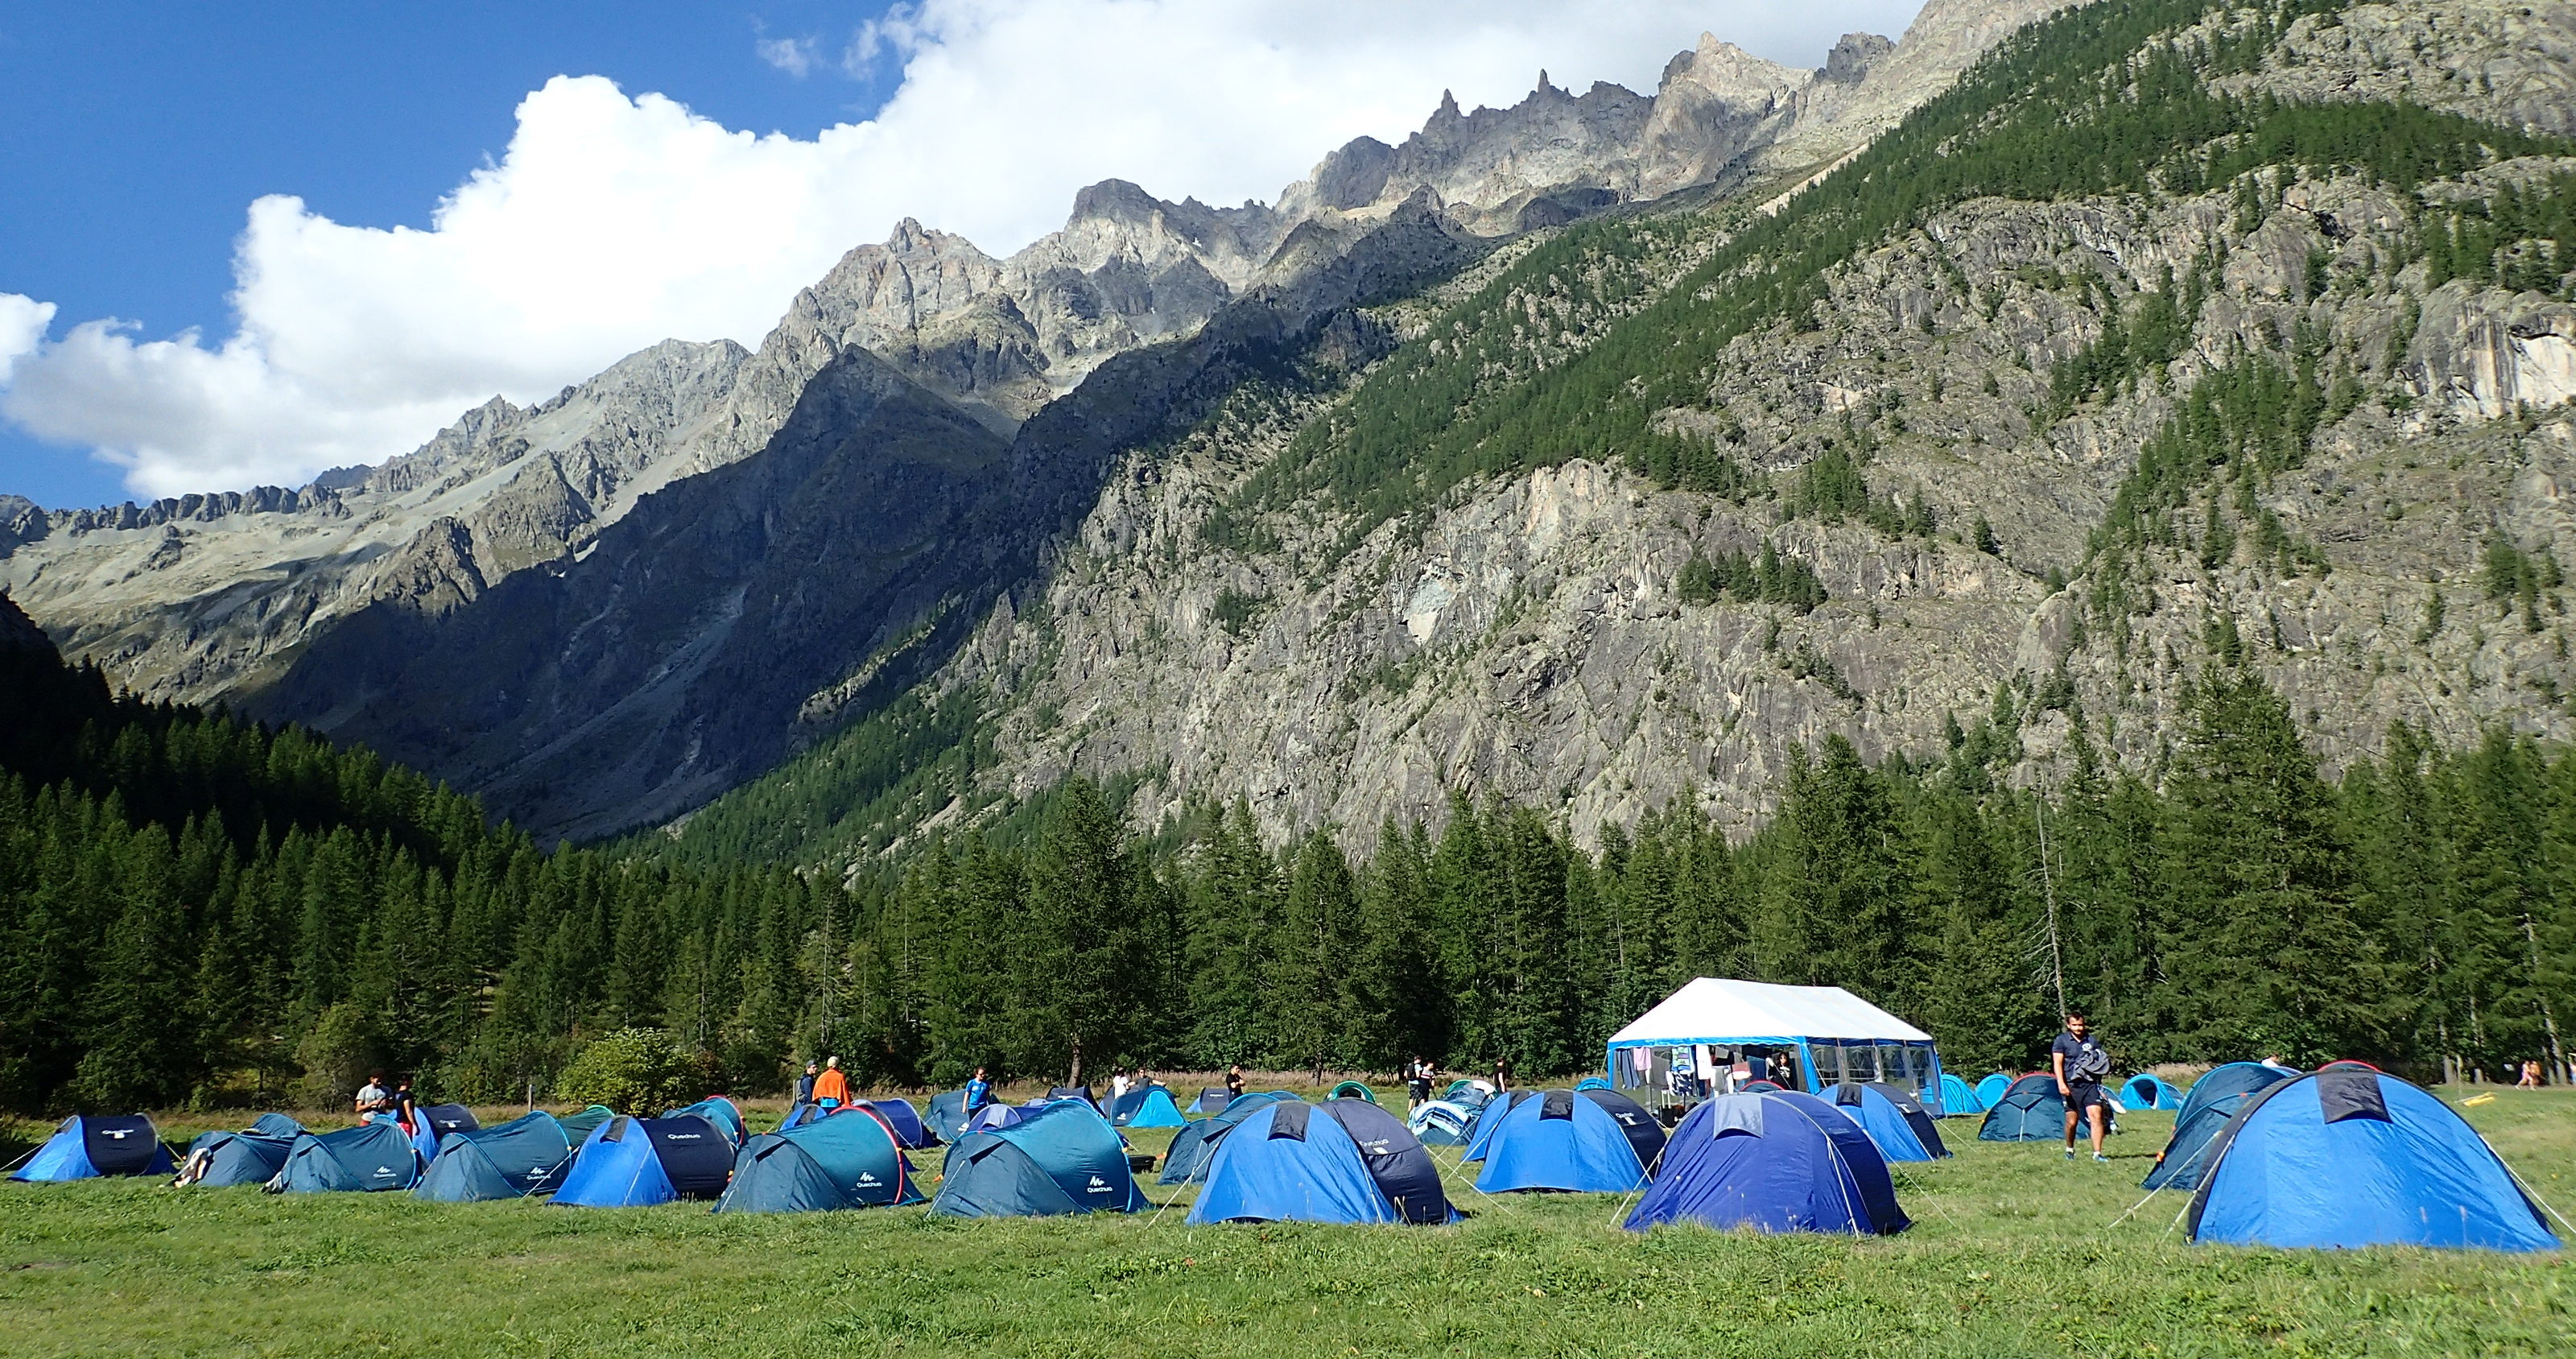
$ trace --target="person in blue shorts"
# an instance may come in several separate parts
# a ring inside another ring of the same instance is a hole
[[[2111,1099],[2101,1083],[2111,1069],[2111,1055],[2091,1031],[2085,1015],[2068,1014],[2065,1029],[2052,1043],[2052,1067],[2066,1107],[2065,1154],[2067,1160],[2075,1159],[2079,1122],[2089,1120],[2090,1138],[2095,1162],[2108,1162],[2103,1146]]]

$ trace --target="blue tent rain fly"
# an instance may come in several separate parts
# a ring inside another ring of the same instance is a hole
[[[1747,1226],[1766,1232],[1815,1232],[1845,1234],[1893,1234],[1911,1225],[1896,1201],[1889,1172],[1877,1148],[1855,1123],[1819,1099],[1793,1091],[1715,1097],[1692,1110],[1674,1131],[1660,1173],[1623,1224],[1638,1232],[1664,1223],[1695,1222],[1723,1229]]]
[[[2002,1071],[1989,1074],[1976,1083],[1974,1090],[1980,1110],[1991,1110],[2012,1086],[2014,1078]]]
[[[643,1119],[620,1116],[603,1123],[584,1140],[571,1170],[551,1200],[555,1206],[598,1207],[647,1206],[683,1198],[713,1198],[724,1189],[732,1168],[735,1148],[729,1137],[706,1117]]]
[[[418,1177],[418,1159],[411,1140],[395,1122],[373,1122],[324,1134],[304,1134],[294,1141],[283,1166],[267,1185],[269,1192],[377,1192],[412,1188]]]
[[[2063,1138],[2066,1107],[2053,1075],[2046,1073],[2031,1073],[2018,1078],[1997,1100],[1990,1102],[1978,1134],[1980,1141],[2053,1141]]]
[[[1474,1110],[1443,1099],[1434,1099],[1414,1107],[1406,1116],[1407,1127],[1423,1144],[1437,1146],[1461,1145],[1465,1143],[1476,1115]]]
[[[665,1112],[661,1117],[665,1120],[692,1117],[700,1117],[717,1127],[738,1148],[748,1136],[747,1123],[739,1108],[726,1098],[716,1095],[681,1108]]]
[[[1625,1193],[1646,1182],[1646,1170],[1617,1119],[1595,1102],[1570,1090],[1547,1090],[1516,1100],[1488,1141],[1476,1188],[1486,1194],[1530,1190]]]
[[[2140,1187],[2151,1189],[2197,1190],[2209,1163],[2208,1151],[2226,1125],[2247,1102],[2262,1091],[2299,1075],[2297,1071],[2251,1062],[2223,1064],[2198,1079],[2186,1095],[2171,1137]]]
[[[1899,1089],[1880,1083],[1856,1083],[1837,1086],[1832,1093],[1833,1104],[1862,1128],[1887,1161],[1894,1162],[1929,1161],[1949,1156],[1931,1116],[1919,1103]]]
[[[29,1182],[56,1182],[111,1176],[175,1175],[176,1167],[158,1139],[156,1127],[146,1115],[122,1116],[81,1115],[66,1119],[54,1134],[9,1178]]]
[[[2142,1072],[2134,1075],[2122,1084],[2119,1094],[2123,1105],[2129,1110],[2179,1110],[2184,1098],[2183,1092],[2152,1072]]]
[[[1954,1117],[1978,1114],[1984,1112],[1984,1104],[1965,1080],[1956,1074],[1944,1072],[1941,1079],[1941,1117]]]
[[[1222,1112],[1190,1123],[1176,1135],[1164,1158],[1164,1167],[1157,1181],[1162,1185],[1180,1185],[1205,1176],[1215,1150],[1241,1123],[1267,1104],[1297,1098],[1285,1092],[1250,1092],[1230,1102]]]
[[[1013,1126],[971,1134],[950,1148],[932,1213],[968,1217],[1048,1216],[1096,1212],[1136,1212],[1149,1205],[1128,1167],[1125,1145],[1110,1122],[1087,1103],[1069,1100],[1049,1103]]]
[[[897,1133],[872,1101],[799,1128],[754,1137],[740,1152],[730,1181],[716,1205],[715,1212],[803,1212],[904,1205],[922,1201]]]
[[[2502,1161],[2467,1122],[2441,1101],[2401,1079],[2362,1067],[2332,1067],[2275,1084],[2248,1100],[2215,1141],[2209,1171],[2188,1208],[2192,1240],[2285,1248],[2354,1248],[2385,1244],[2527,1252],[2557,1249],[2560,1243]]]
[[[1158,1084],[1131,1089],[1115,1102],[1110,1114],[1116,1126],[1145,1128],[1186,1126],[1186,1120],[1166,1087]]]
[[[1186,1220],[1193,1225],[1233,1221],[1303,1221],[1337,1223],[1445,1222],[1453,1215],[1428,1154],[1390,1113],[1369,1102],[1341,1098],[1317,1106],[1294,1100],[1272,1101],[1256,1109],[1217,1149],[1209,1175]]]
[[[492,1128],[458,1132],[443,1138],[440,1150],[424,1171],[413,1191],[416,1198],[441,1202],[468,1202],[510,1199],[548,1193],[560,1184],[572,1165],[576,1145],[561,1122],[549,1112],[538,1110]]]

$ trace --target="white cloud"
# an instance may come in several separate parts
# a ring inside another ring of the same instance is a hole
[[[8,381],[16,360],[37,350],[57,309],[53,304],[37,302],[22,295],[0,292],[0,385]]]
[[[556,78],[524,99],[507,153],[464,179],[423,230],[340,224],[283,195],[254,202],[236,254],[236,333],[214,344],[192,332],[153,341],[112,320],[78,324],[60,341],[38,343],[52,308],[0,294],[0,363],[17,356],[0,411],[42,439],[99,449],[143,495],[298,481],[327,466],[394,456],[495,391],[523,401],[547,394],[661,338],[760,340],[799,288],[909,214],[1004,254],[1059,224],[1076,188],[1107,177],[1131,179],[1160,195],[1224,203],[1271,196],[1352,135],[1401,140],[1451,88],[1466,107],[1515,103],[1545,67],[1557,84],[1579,90],[1598,78],[1650,90],[1664,62],[1707,28],[1772,58],[1814,64],[1843,30],[1900,31],[1920,0],[1429,0],[1399,5],[1376,0],[927,0],[855,33],[840,60],[860,72],[887,53],[905,61],[901,87],[874,119],[801,139],[729,131],[656,94],[628,97],[603,78]],[[759,54],[792,76],[827,69],[813,41],[760,38]]]

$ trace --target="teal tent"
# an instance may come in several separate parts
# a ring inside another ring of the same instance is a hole
[[[1985,1111],[1985,1104],[1963,1078],[1955,1074],[1946,1072],[1941,1076],[1939,1117],[1957,1117],[1979,1114]]]
[[[1132,1089],[1114,1101],[1110,1112],[1113,1124],[1118,1126],[1145,1128],[1186,1126],[1187,1121],[1166,1087],[1157,1084]]]
[[[820,1211],[903,1205],[923,1201],[902,1150],[902,1139],[882,1112],[864,1102],[835,1115],[794,1128],[753,1137],[738,1155],[730,1181],[715,1207],[717,1213]]]
[[[559,1186],[573,1163],[577,1143],[553,1114],[538,1109],[500,1126],[448,1133],[412,1191],[416,1198],[441,1202],[466,1202],[513,1199],[547,1193]]]
[[[1046,1216],[1106,1212],[1133,1213],[1150,1206],[1128,1166],[1125,1144],[1105,1117],[1084,1100],[1058,1100],[1032,1111],[1016,1125],[969,1134],[949,1149],[932,1213],[949,1216],[978,1217]]]

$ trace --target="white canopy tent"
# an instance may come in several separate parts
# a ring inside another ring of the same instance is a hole
[[[1619,1031],[1607,1044],[1607,1071],[1614,1087],[1646,1088],[1656,1085],[1658,1074],[1678,1069],[1672,1054],[1688,1052],[1691,1069],[1705,1076],[1702,1062],[1714,1063],[1722,1051],[1730,1061],[1752,1048],[1795,1053],[1809,1092],[1846,1080],[1883,1081],[1914,1090],[1937,1112],[1941,1079],[1932,1036],[1839,987],[1795,986],[1699,977]]]

